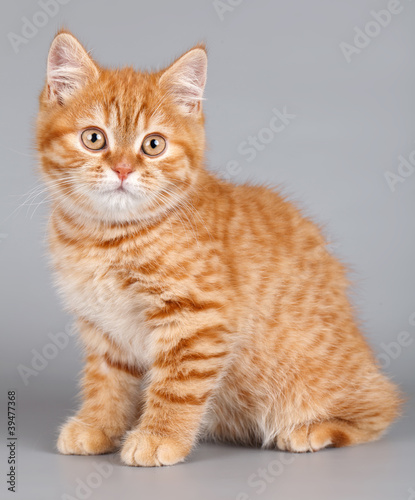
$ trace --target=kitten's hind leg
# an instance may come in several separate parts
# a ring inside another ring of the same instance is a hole
[[[279,449],[294,452],[307,452],[316,451],[328,447],[339,447],[348,446],[373,440],[380,436],[381,432],[377,431],[363,429],[351,423],[337,419],[325,421],[316,422],[300,426],[292,431],[288,432],[282,432],[278,435],[276,444]]]
[[[137,417],[138,394],[141,378],[140,374],[125,370],[119,365],[113,365],[101,356],[92,354],[88,356],[82,384],[83,391],[83,403],[77,414],[69,419],[61,429],[57,444],[58,451],[63,454],[88,455],[108,453],[114,451],[119,447],[121,439]]]

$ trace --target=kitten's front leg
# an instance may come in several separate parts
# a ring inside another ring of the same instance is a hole
[[[140,466],[150,466],[171,465],[184,460],[190,451],[196,438],[198,429],[209,399],[213,392],[224,369],[228,351],[227,347],[228,335],[222,325],[198,328],[181,336],[182,329],[178,326],[159,336],[155,360],[150,372],[150,383],[146,392],[145,409],[138,427],[129,433],[121,452],[121,458],[127,465]]]
[[[119,447],[121,439],[133,423],[136,416],[138,393],[141,380],[141,374],[128,371],[122,367],[109,363],[104,357],[97,354],[91,354],[87,357],[82,386],[83,403],[76,416],[70,418],[62,428],[58,439],[57,446],[59,452],[65,454],[87,455],[108,453],[115,450]]]

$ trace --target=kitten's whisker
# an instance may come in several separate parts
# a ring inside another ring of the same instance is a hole
[[[189,218],[186,213],[182,212],[180,212],[180,207],[176,207],[175,213],[180,219],[182,222],[182,218],[180,217],[180,213],[182,213],[186,218],[190,225],[190,228],[193,234],[196,241],[197,246],[199,247],[199,240],[197,235],[195,231],[195,227],[194,226]],[[169,200],[167,197],[160,193],[158,193],[159,198],[166,202],[167,203]],[[172,197],[175,202],[175,199],[172,195]],[[184,200],[179,200],[182,201]]]

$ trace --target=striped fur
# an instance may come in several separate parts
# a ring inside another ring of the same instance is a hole
[[[36,139],[44,178],[53,199],[50,223],[50,246],[58,287],[67,309],[76,315],[85,353],[82,407],[63,427],[57,444],[60,453],[91,454],[110,452],[122,444],[121,457],[126,464],[148,466],[171,464],[184,460],[198,439],[207,438],[273,447],[300,452],[317,450],[326,446],[345,446],[378,438],[399,412],[398,389],[379,372],[375,359],[357,327],[347,296],[348,284],[343,267],[329,252],[318,228],[272,189],[246,185],[236,186],[216,178],[204,168],[205,135],[201,100],[206,74],[206,55],[202,46],[193,49],[164,71],[143,74],[130,68],[111,70],[98,66],[69,32],[58,33],[50,53],[48,79],[41,96]],[[80,131],[94,125],[105,132],[109,146],[103,151],[89,152],[80,143]],[[167,140],[167,151],[159,157],[148,158],[139,151],[142,140],[149,133],[162,134]],[[132,167],[125,191],[116,191],[118,179],[113,168],[120,163]]]

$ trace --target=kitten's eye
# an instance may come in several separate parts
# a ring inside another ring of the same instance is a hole
[[[151,156],[157,156],[164,152],[166,148],[166,140],[161,136],[157,134],[151,134],[145,138],[142,144],[142,150],[146,155]]]
[[[88,149],[96,151],[103,149],[106,145],[106,140],[104,135],[102,131],[94,128],[90,128],[85,130],[81,135],[81,139],[84,146]]]

